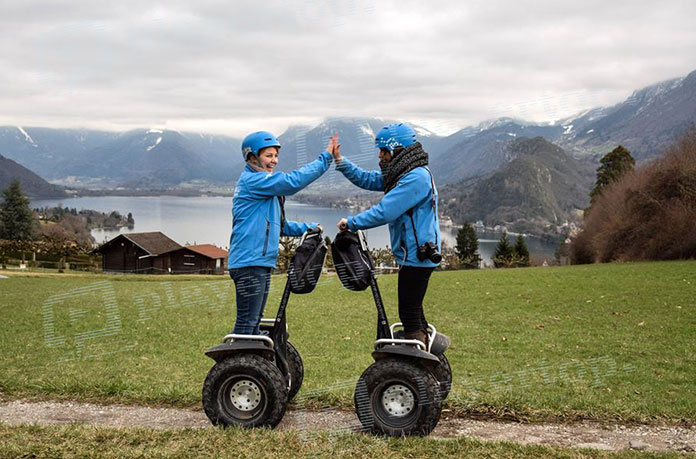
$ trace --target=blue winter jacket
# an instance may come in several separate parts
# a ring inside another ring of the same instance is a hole
[[[327,171],[333,159],[330,153],[324,151],[317,160],[289,173],[280,172],[274,173],[259,172],[247,165],[238,180],[233,199],[233,224],[228,261],[228,269],[253,266],[275,267],[278,253],[280,233],[280,207],[278,196],[286,196],[293,195],[307,186]],[[316,223],[303,223],[286,220],[283,230],[283,235],[300,236],[310,227],[316,227]]]
[[[391,247],[397,263],[401,265],[421,267],[434,267],[439,265],[428,260],[420,261],[417,257],[417,246],[413,228],[414,223],[419,245],[429,242],[436,243],[441,252],[441,244],[437,204],[438,193],[427,167],[417,167],[403,176],[395,187],[385,195],[377,205],[353,217],[348,218],[348,226],[351,230],[366,229],[388,224],[391,241]],[[361,188],[373,191],[384,191],[384,183],[381,171],[365,171],[344,157],[337,167],[352,183]],[[412,219],[406,212],[413,208]],[[435,205],[433,210],[433,196]]]

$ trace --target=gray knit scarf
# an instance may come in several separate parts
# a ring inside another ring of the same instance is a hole
[[[420,143],[416,142],[402,150],[387,163],[382,160],[379,164],[383,175],[384,185],[384,192],[385,194],[392,190],[398,183],[398,181],[401,177],[415,168],[428,165],[428,153],[424,151]]]

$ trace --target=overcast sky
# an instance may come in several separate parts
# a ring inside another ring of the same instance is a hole
[[[290,124],[310,123],[329,116],[379,117],[415,121],[442,133],[502,115],[538,121],[555,120],[589,107],[614,104],[628,97],[633,90],[666,79],[683,76],[696,69],[696,1],[493,1],[356,1],[187,1],[145,2],[128,0],[87,2],[79,0],[21,2],[0,0],[0,125],[75,127],[121,130],[137,127],[160,127],[240,136],[252,130],[269,129],[280,133]]]

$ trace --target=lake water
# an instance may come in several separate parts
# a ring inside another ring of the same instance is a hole
[[[161,231],[180,244],[213,244],[226,249],[229,245],[229,239],[232,225],[232,197],[174,197],[170,196],[148,197],[132,197],[108,196],[106,197],[90,197],[43,200],[35,200],[31,202],[32,207],[56,206],[60,204],[65,207],[110,212],[116,210],[124,216],[131,212],[135,220],[135,225],[133,229],[124,228],[120,230],[93,230],[92,233],[98,243],[102,243],[111,239],[121,233],[136,232]],[[333,238],[336,232],[336,224],[340,219],[349,215],[349,210],[325,208],[288,201],[285,206],[287,218],[291,220],[317,222],[323,226],[327,235]],[[479,250],[482,258],[489,264],[500,234],[490,233],[479,233]],[[384,247],[389,245],[389,235],[387,225],[366,231],[370,247]],[[532,256],[542,256],[551,259],[555,248],[552,244],[542,243],[538,238],[527,238],[526,242]],[[442,226],[441,231],[443,241],[452,248],[455,244],[458,228]]]

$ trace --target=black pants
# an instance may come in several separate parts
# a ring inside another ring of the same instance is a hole
[[[402,266],[399,271],[398,276],[398,297],[399,315],[404,327],[404,332],[409,332],[421,330],[425,330],[428,322],[425,318],[423,311],[423,300],[426,293],[430,277],[434,269],[421,267]]]

